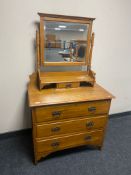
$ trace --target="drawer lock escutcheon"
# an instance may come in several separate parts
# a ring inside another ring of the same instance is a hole
[[[54,148],[55,148],[59,146],[61,144],[58,142],[54,142],[50,145]]]
[[[87,136],[84,138],[86,142],[87,141],[88,141],[92,139],[92,137],[91,136]]]
[[[88,110],[89,112],[93,112],[96,111],[96,107],[89,107]]]
[[[93,127],[94,126],[94,122],[92,121],[86,123],[86,127]]]
[[[53,113],[52,111],[52,116],[55,117],[60,117],[61,113],[61,111],[54,111]]]
[[[71,83],[67,83],[69,84],[66,84],[66,88],[71,88],[72,84]]]
[[[60,131],[60,127],[55,127],[51,129],[52,132],[56,132]]]

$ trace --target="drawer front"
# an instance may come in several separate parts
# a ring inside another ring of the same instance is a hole
[[[38,124],[35,126],[36,136],[38,138],[42,137],[55,136],[57,135],[70,133],[77,132],[84,132],[89,131],[93,129],[97,129],[104,128],[106,124],[107,120],[107,116],[98,116],[100,117],[84,118],[79,118],[76,120],[71,119],[73,120],[59,122],[42,124]]]
[[[54,120],[65,119],[76,117],[80,117],[88,115],[93,115],[104,114],[108,114],[109,109],[110,105],[110,100],[104,100],[102,101],[97,101],[81,103],[77,103],[62,105],[57,105],[41,107],[38,107],[34,109],[35,117],[35,122],[41,122]]]
[[[71,82],[67,83],[59,83],[57,84],[57,88],[75,88],[80,86],[80,83],[78,82]]]
[[[54,138],[56,139],[40,140],[36,140],[36,145],[37,151],[38,153],[43,152],[50,151],[52,152],[58,150],[69,148],[76,146],[85,145],[91,145],[95,146],[94,145],[98,146],[102,144],[101,143],[103,138],[103,132],[102,130],[99,130],[90,132],[75,134],[76,135],[71,135],[60,137]]]

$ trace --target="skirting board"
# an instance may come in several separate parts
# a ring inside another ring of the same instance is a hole
[[[32,132],[31,128],[27,128],[29,129],[25,129],[14,131],[8,132],[0,134],[0,140],[4,139],[8,138],[6,139],[13,137],[19,136],[30,135],[32,134]]]
[[[0,140],[3,139],[9,138],[22,135],[28,135],[26,134],[31,135],[32,135],[32,133],[31,128],[27,128],[29,129],[25,129],[11,132],[4,133],[0,134]],[[109,119],[113,119],[117,118],[124,117],[131,115],[131,111],[125,111],[127,112],[123,112],[109,115]]]
[[[129,115],[131,115],[131,111],[127,111],[125,112],[118,113],[112,114],[110,114],[109,117],[111,119],[116,118],[125,117]]]

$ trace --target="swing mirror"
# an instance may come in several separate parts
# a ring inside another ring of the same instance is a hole
[[[90,44],[91,26],[91,21],[89,20],[83,20],[85,21],[79,20],[69,19],[65,17],[64,19],[62,18],[49,18],[44,17],[42,19],[41,17],[40,28],[41,52],[41,58],[43,65],[51,66],[62,65],[68,66],[69,65],[86,65],[88,61]]]

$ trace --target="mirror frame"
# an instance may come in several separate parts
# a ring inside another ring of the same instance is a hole
[[[40,26],[39,30],[40,34],[39,38],[40,42],[40,54],[41,66],[73,66],[88,65],[89,58],[89,54],[91,45],[91,41],[92,29],[93,20],[95,20],[95,18],[78,17],[74,16],[57,15],[51,14],[38,13],[38,14],[40,17]],[[89,25],[88,29],[87,38],[86,57],[86,58],[84,62],[45,62],[44,57],[45,48],[44,45],[44,22],[46,21],[67,22],[76,23],[85,24]]]

